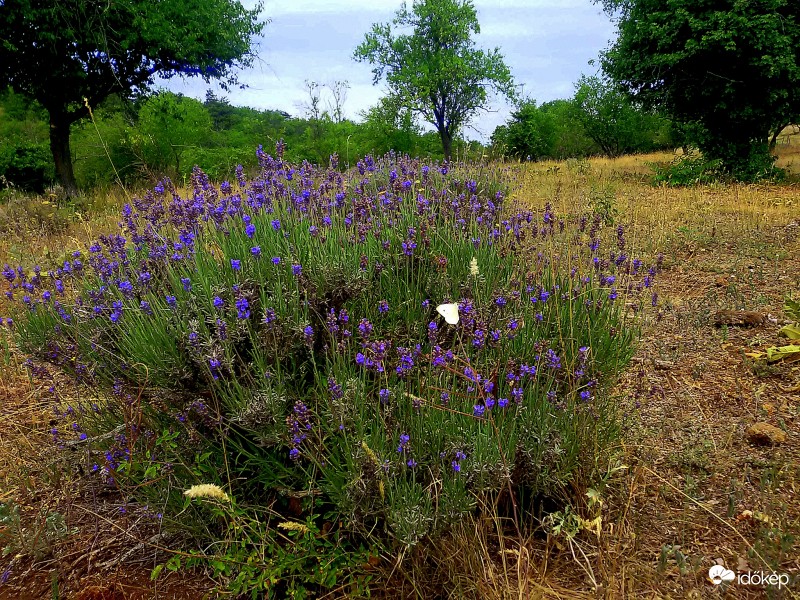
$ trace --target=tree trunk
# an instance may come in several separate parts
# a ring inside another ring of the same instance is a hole
[[[451,162],[452,148],[452,136],[449,130],[445,127],[440,127],[439,131],[443,147],[444,158],[447,162]]]
[[[773,151],[775,150],[778,138],[784,129],[787,125],[781,125],[776,128],[770,140],[769,145],[769,150]]]
[[[59,115],[50,113],[50,147],[54,162],[57,176],[65,192],[68,197],[75,197],[79,193],[74,175],[70,144],[70,122],[65,118]]]

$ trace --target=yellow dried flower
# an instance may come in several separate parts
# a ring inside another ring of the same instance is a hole
[[[471,260],[470,265],[470,275],[477,277],[479,274],[479,269],[477,260],[474,256]]]
[[[303,534],[307,533],[310,531],[309,527],[304,524],[295,522],[280,522],[277,527],[289,531],[297,531]]]
[[[376,465],[380,466],[380,462],[377,456],[373,450],[369,447],[365,441],[362,441],[361,444],[362,448],[365,452],[368,458]]]
[[[199,484],[193,486],[184,492],[184,495],[190,498],[213,498],[227,501],[229,498],[227,494],[218,486],[214,484]]]
[[[417,396],[408,392],[403,392],[405,396],[416,403],[421,405],[426,403],[425,399],[419,396]]]

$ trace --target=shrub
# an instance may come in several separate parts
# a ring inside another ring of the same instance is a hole
[[[708,160],[700,156],[689,154],[677,157],[667,164],[652,163],[651,167],[654,172],[653,181],[654,185],[666,185],[672,187],[681,187],[715,182],[720,180],[723,176],[720,160]]]
[[[622,227],[617,229],[614,250],[601,252],[602,216],[561,218],[547,208],[537,213],[507,203],[503,174],[492,169],[427,165],[405,157],[365,158],[348,174],[283,162],[280,144],[274,159],[259,149],[260,172],[249,181],[239,169],[236,182],[212,186],[202,171],[194,170],[191,190],[182,197],[168,180],[124,208],[120,235],[106,236],[47,276],[6,267],[3,275],[27,309],[15,325],[21,348],[69,372],[81,383],[111,392],[108,403],[58,404],[61,424],[52,430],[58,443],[99,445],[105,453],[88,468],[106,483],[128,490],[133,501],[161,507],[164,521],[215,541],[231,562],[213,562],[217,572],[247,588],[267,587],[271,576],[284,582],[269,593],[278,595],[297,585],[319,590],[331,584],[310,571],[289,576],[264,558],[294,548],[275,525],[296,531],[325,531],[339,555],[362,556],[365,547],[401,548],[434,538],[461,518],[502,495],[519,523],[537,497],[572,503],[608,468],[620,433],[620,413],[608,386],[630,357],[637,328],[625,315],[651,286],[656,270],[629,256]],[[186,500],[182,490],[199,483],[220,486],[206,502]],[[258,564],[261,576],[235,565]],[[361,563],[335,560],[343,571]]]
[[[53,182],[54,175],[50,152],[46,143],[27,143],[21,142],[17,145],[13,146],[6,143],[0,145],[0,187],[4,181],[21,189],[38,193],[43,193],[46,187]]]

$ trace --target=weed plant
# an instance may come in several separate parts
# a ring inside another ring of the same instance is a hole
[[[335,155],[328,169],[284,163],[279,142],[275,158],[258,149],[259,173],[215,186],[196,168],[188,192],[181,195],[168,179],[123,208],[118,234],[105,236],[48,273],[36,266],[4,267],[2,273],[18,312],[5,321],[22,349],[37,360],[28,363],[34,375],[45,377],[54,366],[102,400],[80,400],[73,391],[50,387],[58,424],[51,429],[56,446],[84,450],[89,471],[101,485],[116,487],[166,525],[190,532],[205,544],[201,556],[239,592],[267,588],[276,595],[333,587],[340,573],[356,571],[370,552],[404,549],[436,538],[479,507],[503,505],[519,529],[542,499],[577,507],[613,461],[623,420],[609,387],[632,355],[638,310],[658,299],[652,288],[659,262],[649,267],[629,254],[624,229],[607,227],[603,214],[555,215],[549,205],[536,212],[506,201],[505,173],[492,167],[427,164],[404,156],[366,157],[345,174],[337,170]],[[195,484],[212,484],[222,491],[213,498],[191,500],[183,492]]]

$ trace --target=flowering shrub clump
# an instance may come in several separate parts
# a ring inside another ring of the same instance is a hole
[[[298,511],[292,499],[304,497],[300,512],[327,510],[350,533],[407,545],[437,534],[475,508],[481,497],[504,492],[569,501],[600,474],[619,435],[620,414],[607,385],[630,357],[636,332],[632,311],[657,299],[651,288],[657,270],[630,256],[623,229],[605,229],[600,215],[557,216],[547,207],[536,212],[508,203],[503,174],[484,167],[430,165],[405,157],[365,158],[350,172],[319,168],[283,162],[280,144],[275,158],[258,151],[260,171],[249,179],[240,168],[234,181],[215,186],[196,168],[189,193],[182,194],[167,180],[123,209],[118,233],[107,235],[51,272],[5,267],[8,294],[24,306],[13,324],[22,348],[92,386],[110,391],[110,400],[94,407],[57,404],[63,423],[52,431],[59,444],[85,440],[104,450],[89,467],[105,482],[172,497],[177,511],[183,506],[182,491],[197,483],[214,484],[240,503]]]

